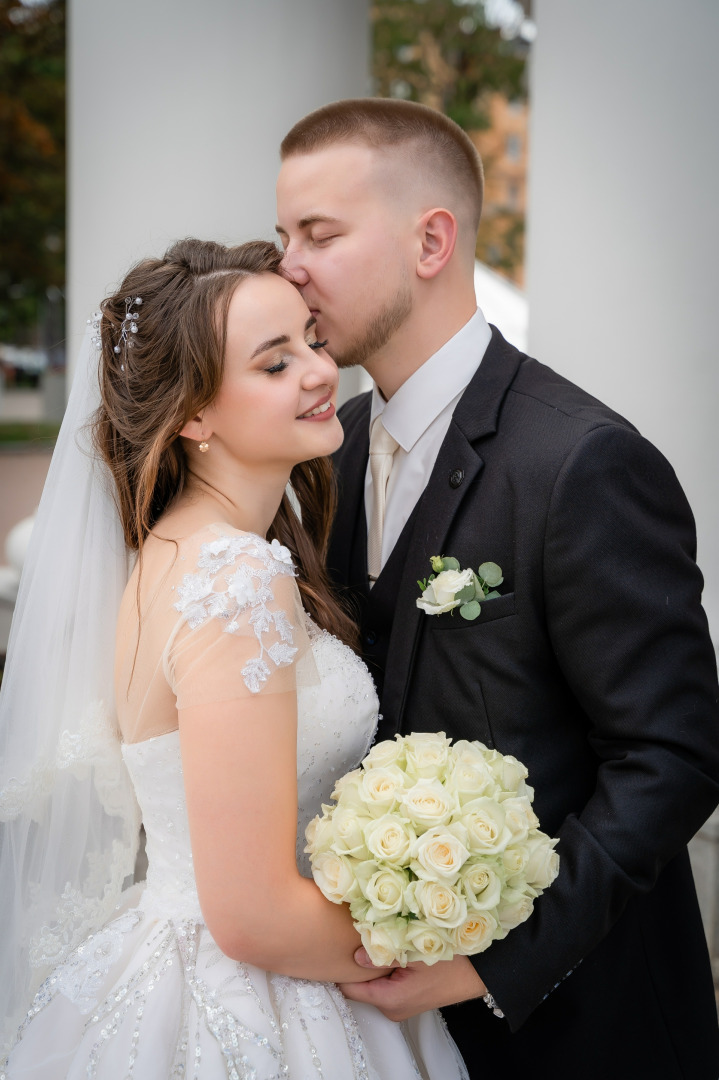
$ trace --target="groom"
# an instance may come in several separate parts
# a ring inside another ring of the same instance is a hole
[[[473,279],[475,240],[482,199],[482,166],[467,135],[440,114],[407,102],[369,99],[334,103],[301,120],[284,139],[278,189],[278,231],[286,251],[285,267],[317,319],[318,332],[340,367],[363,364],[376,388],[348,402],[340,413],[347,437],[337,456],[339,508],[328,562],[336,582],[357,604],[365,657],[378,683],[382,716],[378,739],[400,732],[444,730],[453,739],[477,739],[526,763],[542,828],[559,839],[560,874],[527,921],[476,958],[399,969],[376,982],[342,987],[349,997],[374,1002],[393,1019],[440,1006],[473,1077],[545,1075],[554,1079],[647,1077],[717,1080],[719,1043],[711,973],[685,845],[719,802],[719,699],[715,659],[703,611],[692,515],[670,465],[625,419],[506,342],[476,307]],[[415,602],[434,555],[453,556],[463,569],[493,560],[504,572],[499,597],[485,602],[476,621],[421,612]]]

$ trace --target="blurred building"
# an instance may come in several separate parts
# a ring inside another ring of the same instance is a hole
[[[483,160],[485,176],[484,204],[477,246],[477,258],[521,287],[524,283],[525,218],[527,197],[529,105],[526,101],[517,100],[511,101],[500,94],[493,94],[489,101],[490,126],[485,130],[472,133],[472,139]]]

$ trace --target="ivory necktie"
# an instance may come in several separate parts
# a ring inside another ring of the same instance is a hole
[[[394,454],[399,445],[385,428],[380,414],[373,423],[370,438],[369,457],[372,482],[372,508],[368,536],[368,572],[370,587],[377,579],[381,570],[382,539],[385,511],[387,486],[392,467]]]

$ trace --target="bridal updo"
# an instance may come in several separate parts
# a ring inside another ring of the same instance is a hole
[[[156,523],[186,486],[192,474],[180,433],[185,424],[215,400],[223,380],[228,308],[235,290],[247,276],[279,272],[282,254],[273,243],[257,240],[230,248],[214,242],[186,239],[171,246],[162,258],[145,259],[131,269],[115,294],[102,301],[99,327],[101,404],[93,421],[93,442],[113,477],[116,502],[127,546],[142,555],[143,542]],[[296,464],[289,479],[301,511],[298,517],[286,492],[268,535],[288,547],[294,556],[304,606],[318,624],[354,646],[358,632],[332,594],[324,566],[336,498],[331,463],[324,457]]]

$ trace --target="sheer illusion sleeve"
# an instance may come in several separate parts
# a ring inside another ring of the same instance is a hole
[[[219,537],[201,545],[195,568],[184,576],[175,589],[175,608],[180,615],[163,657],[165,677],[176,698],[178,710],[210,703],[253,697],[260,694],[295,692],[298,684],[298,664],[302,680],[308,680],[307,666],[311,664],[311,651],[290,552],[275,540],[271,543],[250,533]]]

